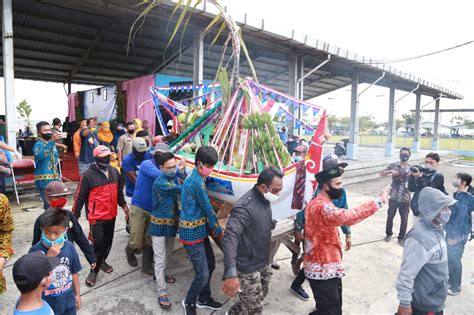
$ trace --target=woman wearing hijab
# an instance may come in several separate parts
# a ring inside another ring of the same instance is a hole
[[[137,118],[133,120],[135,128],[135,134],[136,136],[136,132],[137,134],[138,132],[143,130],[142,125],[142,121],[138,118]]]
[[[108,148],[112,147],[111,146],[111,142],[112,142],[114,137],[113,134],[110,129],[110,123],[106,121],[107,122],[102,122],[101,126],[97,135],[98,135],[98,137],[100,144],[105,146]]]

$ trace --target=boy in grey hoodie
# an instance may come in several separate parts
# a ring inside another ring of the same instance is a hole
[[[405,238],[402,264],[396,281],[397,297],[400,302],[398,310],[399,315],[443,314],[444,305],[448,291],[448,274],[447,249],[442,226],[448,222],[451,212],[448,207],[456,203],[456,200],[431,187],[424,187],[420,193],[418,203],[420,215],[420,220],[416,222]]]

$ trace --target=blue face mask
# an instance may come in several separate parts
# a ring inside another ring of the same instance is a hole
[[[303,157],[301,156],[295,156],[294,159],[295,162],[298,162],[303,160]]]
[[[176,175],[176,170],[162,170],[162,172],[164,175],[165,176],[169,178],[174,178]]]
[[[63,235],[54,241],[49,240],[43,231],[41,238],[42,244],[49,248],[50,247],[56,244],[62,244],[66,239],[67,241],[67,232],[64,232]]]

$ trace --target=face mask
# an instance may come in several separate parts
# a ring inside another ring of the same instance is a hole
[[[146,142],[146,146],[149,147],[150,146],[150,142],[148,141],[144,141]]]
[[[294,158],[295,162],[298,162],[303,160],[303,157],[301,156],[295,156]]]
[[[437,221],[444,225],[448,223],[451,215],[451,211],[444,211],[440,213],[434,218],[437,220]]]
[[[207,177],[212,173],[213,169],[214,168],[210,168],[206,167],[201,163],[202,168],[200,172],[202,176]]]
[[[128,133],[132,135],[135,133],[135,130],[129,130],[131,129],[127,130]]]
[[[400,160],[404,162],[409,160],[410,155],[406,154],[400,154]]]
[[[41,238],[42,244],[49,248],[50,247],[57,244],[62,244],[66,239],[67,241],[67,234],[65,231],[59,238],[54,241],[52,241],[48,238],[46,236],[43,231]]]
[[[274,194],[269,191],[270,192],[264,193],[264,198],[271,203],[275,203],[279,198],[279,196]]]
[[[175,178],[176,174],[176,170],[162,170],[163,175],[167,177],[173,179],[171,178]]]
[[[45,140],[49,140],[48,141],[52,138],[52,133],[41,133],[41,137]]]
[[[142,152],[137,151],[135,148],[132,148],[132,150],[134,157],[140,160],[143,160],[145,155],[146,151]]]
[[[461,180],[458,178],[457,178],[452,181],[452,185],[456,188],[460,186],[461,184]]]
[[[56,200],[51,200],[49,203],[51,207],[56,208],[60,208],[62,209],[67,204],[68,200],[65,196],[64,198],[54,199]]]
[[[428,170],[428,173],[432,173],[436,170],[435,169],[431,164],[424,164],[423,167]]]
[[[111,158],[109,157],[111,156],[106,156],[108,157],[95,157],[95,162],[98,167],[101,171],[107,171],[109,167]]]
[[[336,189],[328,185],[330,190],[326,191],[328,195],[331,199],[337,199],[341,198],[343,191],[343,189]]]

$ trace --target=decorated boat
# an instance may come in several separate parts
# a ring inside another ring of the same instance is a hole
[[[290,216],[303,207],[305,202],[309,201],[315,188],[314,174],[320,170],[322,154],[322,146],[326,138],[326,116],[321,107],[285,94],[247,78],[241,82],[234,94],[226,98],[218,83],[212,84],[189,85],[166,87],[154,87],[150,89],[160,128],[165,136],[178,135],[170,144],[170,149],[180,159],[184,159],[189,170],[194,169],[194,153],[200,145],[212,145],[219,154],[219,161],[206,181],[206,186],[209,194],[215,201],[233,204],[247,191],[255,185],[259,174],[265,167],[274,166],[278,168],[284,173],[283,188],[279,199],[272,207],[276,219]],[[276,118],[282,118],[286,122],[293,121],[295,127],[313,135],[304,161],[296,162],[289,153],[285,144],[281,141],[275,125]],[[320,118],[316,130],[301,119],[293,115],[288,108],[292,106],[300,108],[302,114],[311,110],[312,115]],[[179,101],[175,101],[170,98],[170,92],[194,92],[197,96]],[[171,132],[165,123],[164,113],[172,120]]]

